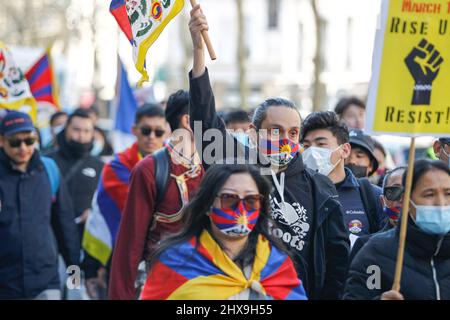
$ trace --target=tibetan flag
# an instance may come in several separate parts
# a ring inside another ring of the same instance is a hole
[[[148,50],[157,39],[167,25],[184,7],[184,0],[113,0],[110,7],[110,10],[118,22],[120,27],[124,32],[133,45],[133,56],[135,65],[137,69],[141,74],[141,78],[138,83],[139,88],[143,82],[150,80],[149,79],[145,66],[146,55]],[[124,14],[125,10],[128,18],[128,26]],[[131,36],[129,32],[131,28]]]
[[[283,300],[306,300],[307,298],[302,284],[298,277],[292,261],[286,254],[270,244],[263,236],[259,234],[253,265],[250,276],[246,277],[241,269],[222,250],[208,232],[204,230],[199,238],[194,237],[189,241],[170,247],[163,252],[150,271],[141,295],[142,299],[153,300],[224,300],[232,298],[250,289],[249,297]]]
[[[118,68],[118,73],[116,89],[116,95],[113,103],[115,112],[115,125],[114,130],[112,133],[113,144],[116,152],[122,151],[135,142],[136,138],[132,133],[132,129],[135,119],[135,114],[138,108],[138,104],[128,80],[127,73],[122,62],[119,59]]]
[[[111,255],[116,239],[123,211],[128,193],[128,188],[131,171],[141,158],[138,151],[137,142],[123,152],[116,154],[113,160],[104,167],[97,189],[93,199],[92,210],[87,220],[84,232],[82,244],[84,249],[93,257],[106,266]]]
[[[60,105],[59,100],[57,94],[57,88],[55,76],[53,71],[53,67],[49,49],[44,54],[28,71],[25,75],[29,83],[31,91],[34,97],[37,102],[39,107],[42,105],[49,105],[54,108],[55,111],[60,110]]]
[[[133,43],[133,37],[132,32],[127,13],[126,6],[126,0],[113,0],[110,5],[110,11],[116,20],[120,28],[130,42],[131,43]]]
[[[0,41],[0,109],[8,109],[17,110],[29,114],[33,121],[36,122],[37,118],[37,107],[36,102],[32,94],[27,80],[20,69],[15,63],[10,52],[4,44]]]

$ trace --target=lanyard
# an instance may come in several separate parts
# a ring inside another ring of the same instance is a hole
[[[274,183],[278,193],[279,193],[281,200],[282,203],[284,203],[284,196],[285,178],[285,173],[283,172],[281,172],[280,176],[280,180],[279,182],[274,171],[272,170],[271,169],[271,173],[273,180]]]

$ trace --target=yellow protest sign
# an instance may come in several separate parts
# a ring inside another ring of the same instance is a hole
[[[372,133],[382,133],[406,136],[419,136],[423,135],[450,136],[450,1],[436,0],[382,0],[381,24],[376,36],[373,63],[373,67],[367,107],[367,117],[368,131]]]

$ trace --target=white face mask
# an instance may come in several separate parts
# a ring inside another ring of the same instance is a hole
[[[315,170],[324,175],[328,176],[340,162],[342,159],[336,162],[336,164],[332,164],[331,160],[331,156],[334,151],[338,150],[341,146],[334,150],[332,150],[325,148],[311,146],[305,150],[302,154],[303,161],[306,166],[311,169]]]

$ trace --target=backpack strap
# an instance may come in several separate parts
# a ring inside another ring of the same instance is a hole
[[[41,158],[42,164],[43,162],[48,177],[51,185],[52,199],[55,200],[60,186],[61,181],[60,180],[61,178],[59,170],[54,160],[50,158],[43,156]]]
[[[369,222],[369,227],[370,233],[374,233],[379,230],[379,226],[377,222],[377,212],[376,201],[378,201],[373,190],[373,186],[367,178],[359,178],[358,181],[361,187],[359,188],[362,200]]]
[[[170,176],[170,172],[169,167],[170,157],[168,151],[166,147],[165,147],[152,154],[152,156],[154,159],[154,169],[156,189],[156,204],[155,208],[161,203],[165,196],[168,182]]]

